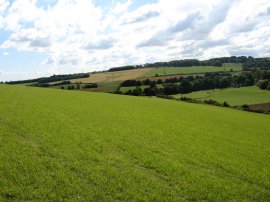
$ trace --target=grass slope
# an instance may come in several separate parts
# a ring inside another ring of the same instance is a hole
[[[203,99],[207,100],[211,99],[219,102],[222,103],[225,101],[229,103],[231,105],[236,105],[251,104],[266,103],[270,102],[270,91],[264,90],[259,89],[257,86],[250,86],[252,87],[231,88],[220,90],[214,90],[204,91],[194,92],[183,96],[196,99]],[[180,98],[180,95],[175,96]]]
[[[160,75],[165,75],[182,74],[189,74],[200,73],[213,72],[226,71],[230,71],[232,68],[234,72],[235,71],[241,71],[242,69],[241,65],[225,65],[222,67],[206,66],[202,66],[184,67],[169,67],[163,68],[163,67],[154,68],[143,75],[146,77],[155,76],[156,74]],[[165,68],[165,74],[164,74],[164,70]]]
[[[0,201],[11,199],[15,201],[167,201],[193,201],[197,200],[220,201],[270,201],[270,156],[270,116],[205,105],[193,104],[168,100],[114,95],[108,94],[35,88],[19,86],[10,86],[0,85]]]

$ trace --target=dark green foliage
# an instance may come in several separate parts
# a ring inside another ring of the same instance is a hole
[[[144,95],[147,96],[154,96],[158,94],[159,92],[158,88],[154,88],[148,87],[150,88],[145,88],[143,92]]]
[[[139,87],[135,87],[137,88],[133,89],[132,94],[134,96],[138,96],[142,95],[142,89]]]
[[[241,106],[243,107],[241,108],[248,109],[249,109],[249,106],[246,104],[245,104]]]
[[[157,82],[157,84],[162,84],[164,82],[160,79],[158,79]]]
[[[185,79],[186,80],[184,80],[180,83],[178,92],[182,94],[188,93],[192,92],[193,88],[192,90],[192,86],[191,82]]]
[[[168,79],[167,79],[163,82],[166,83],[177,83],[179,80],[176,78],[170,78]]]
[[[170,95],[179,94],[184,94],[196,91],[204,90],[217,89],[222,89],[232,87],[236,87],[253,86],[259,79],[263,78],[264,80],[258,82],[258,86],[262,89],[270,89],[270,84],[269,80],[270,76],[270,70],[254,70],[250,71],[244,71],[238,74],[233,74],[229,72],[225,73],[215,72],[217,73],[207,73],[203,76],[199,76],[193,77],[194,76],[189,76],[185,78],[182,77],[178,78],[170,78],[163,81],[160,79],[157,81],[151,81],[148,79],[142,81],[130,80],[124,81],[120,86],[140,86],[141,84],[150,86],[148,87],[143,94],[147,96],[151,96],[159,94]],[[159,90],[154,89],[156,86],[156,84],[160,84],[163,83],[163,89],[157,89]],[[128,94],[133,94],[132,91],[125,93]]]
[[[70,85],[66,88],[69,90],[74,90],[76,88],[72,85]]]
[[[143,81],[143,85],[150,85],[151,81],[148,79],[147,79]]]
[[[142,82],[138,80],[137,82],[136,80],[136,86],[141,86],[142,84]]]
[[[40,87],[50,87],[50,84],[46,83],[39,83],[33,86]]]
[[[45,77],[36,79],[23,80],[19,81],[15,81],[5,82],[8,84],[16,84],[31,83],[35,83],[33,82],[40,83],[47,83],[59,81],[75,79],[82,78],[88,78],[89,76],[89,74],[71,74],[67,75],[54,75],[49,77]]]
[[[142,95],[143,92],[141,88],[140,87],[136,87],[136,88],[132,90],[129,90],[123,94],[128,95],[138,96]]]
[[[223,101],[223,106],[226,107],[230,107],[230,105],[225,101],[224,103]]]
[[[219,82],[219,88],[227,88],[231,86],[231,77],[229,76],[225,76],[221,78]]]
[[[135,80],[125,80],[127,81],[123,81],[121,84],[122,87],[128,87],[133,86],[137,86],[137,81]]]
[[[170,84],[169,85],[165,85],[163,89],[163,94],[168,95],[173,95],[178,94],[179,90],[178,89],[179,86],[178,85]]]
[[[258,85],[259,88],[263,90],[266,90],[267,89],[269,85],[269,81],[267,80],[259,80]]]
[[[88,84],[87,84],[82,87],[83,89],[92,88],[97,88],[98,86],[98,84],[94,83],[90,83]]]
[[[140,65],[135,65],[137,66],[129,66],[115,67],[109,69],[109,72],[119,71],[130,70],[137,68],[141,68],[144,66]]]

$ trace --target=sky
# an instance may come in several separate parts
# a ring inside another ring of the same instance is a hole
[[[270,57],[270,0],[0,0],[0,81],[18,80],[48,76],[55,74],[62,74],[97,71],[124,65],[132,65],[189,58],[204,59],[234,55],[239,56]]]

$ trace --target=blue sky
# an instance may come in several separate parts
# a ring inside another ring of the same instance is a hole
[[[204,0],[103,0],[0,0],[0,81],[5,81],[32,78],[64,73],[87,72],[106,69],[116,66],[189,58],[207,59],[214,57],[237,55],[242,55],[258,57],[270,57],[270,0]]]

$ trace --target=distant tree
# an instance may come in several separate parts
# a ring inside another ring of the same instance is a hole
[[[82,87],[82,88],[86,89],[87,88],[97,88],[98,86],[98,84],[94,83],[89,83],[91,84],[87,84]]]
[[[161,79],[158,79],[157,82],[157,84],[162,84],[163,83]]]
[[[269,85],[269,81],[267,80],[259,80],[258,84],[257,84],[259,88],[263,90],[267,89],[268,85]]]
[[[178,92],[182,94],[188,93],[192,92],[193,88],[192,90],[192,86],[191,82],[185,79],[180,83]]]
[[[150,85],[151,81],[148,79],[147,79],[143,81],[143,85]]]
[[[224,108],[225,107],[230,107],[230,106],[225,100],[223,103]]]
[[[142,82],[138,80],[137,82],[136,80],[136,86],[141,86],[142,84]]]
[[[127,95],[132,95],[132,91],[130,89],[123,94]]]
[[[148,87],[144,89],[143,94],[146,96],[154,96],[158,94],[159,92],[160,91],[156,88],[148,88]]]
[[[156,83],[154,82],[150,82],[149,86],[151,87],[149,88],[155,88],[156,87]]]
[[[196,79],[193,83],[193,91],[198,91],[202,90],[202,82],[199,78],[197,81]]]
[[[213,81],[212,77],[206,77],[205,79],[204,77],[202,84],[202,88],[203,90],[214,89],[215,88],[214,79]]]
[[[142,94],[142,89],[140,87],[136,87],[134,90],[133,88],[132,95],[137,96],[143,95]]]
[[[136,80],[125,80],[127,81],[123,81],[121,84],[122,87],[127,87],[136,86],[137,82]]]
[[[222,88],[227,88],[231,86],[230,77],[226,76],[224,77],[222,77],[219,83],[219,87]]]
[[[170,85],[166,85],[163,89],[163,94],[167,95],[171,95],[178,94],[178,85],[172,84],[168,84]]]

